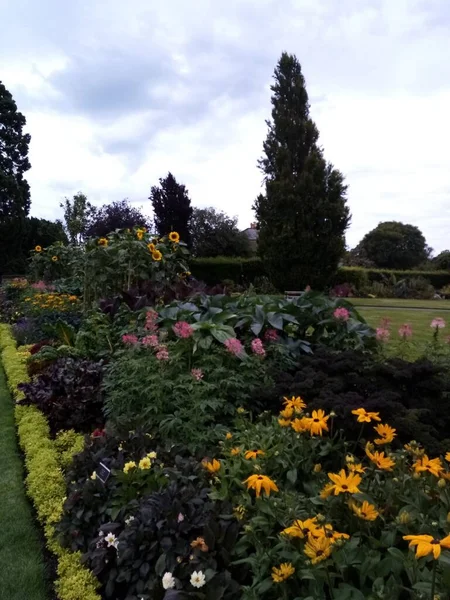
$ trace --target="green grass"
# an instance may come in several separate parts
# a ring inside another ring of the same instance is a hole
[[[410,308],[426,308],[432,310],[441,309],[446,310],[450,310],[450,300],[417,300],[413,299],[407,300],[395,298],[351,298],[350,301],[356,306],[374,306],[382,308],[383,307]]]
[[[0,364],[0,455],[1,459],[0,480],[0,600],[43,600],[47,599],[45,577],[45,570],[38,535],[24,490],[22,461],[19,455],[16,439],[13,411],[13,402],[7,388],[4,372]]]

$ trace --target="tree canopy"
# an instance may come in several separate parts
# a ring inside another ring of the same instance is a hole
[[[148,220],[138,208],[133,207],[127,199],[122,200],[103,205],[101,208],[94,210],[86,230],[86,237],[102,237],[118,229],[132,228],[135,226],[148,227]]]
[[[66,197],[64,203],[60,203],[60,207],[64,209],[64,214],[65,230],[70,242],[78,245],[84,241],[91,218],[95,215],[95,207],[90,204],[86,196],[81,192],[74,195],[72,200]]]
[[[151,189],[150,199],[153,206],[155,227],[158,234],[162,236],[174,231],[178,232],[182,241],[189,244],[189,226],[193,211],[187,188],[182,184],[178,183],[170,171],[167,176],[159,180],[159,186],[153,186]]]
[[[236,256],[248,256],[250,252],[248,240],[244,233],[240,232],[237,226],[237,218],[228,216],[224,212],[219,211],[212,207],[207,208],[194,208],[192,217],[190,223],[190,233],[191,247],[193,255],[197,257]]]
[[[265,192],[257,198],[254,207],[259,225],[258,250],[266,265],[272,281],[278,288],[300,289],[308,284],[321,289],[327,284],[334,273],[345,250],[345,233],[350,221],[349,210],[346,204],[346,188],[343,175],[324,159],[322,150],[318,144],[318,129],[310,117],[307,91],[300,64],[294,55],[283,53],[275,69],[272,100],[272,121],[267,121],[268,133],[263,145],[264,155],[258,163],[265,177]]]

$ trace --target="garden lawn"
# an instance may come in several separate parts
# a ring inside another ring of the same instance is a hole
[[[385,308],[393,307],[398,308],[415,308],[435,310],[437,309],[450,310],[450,300],[425,300],[409,299],[387,298],[349,298],[348,300],[356,306],[367,306]]]
[[[5,376],[0,363],[0,455],[2,463],[0,473],[0,600],[43,600],[47,598],[45,578],[45,571],[38,534],[34,524],[30,506],[26,498],[23,481],[23,468],[16,441],[12,399],[7,388]]]

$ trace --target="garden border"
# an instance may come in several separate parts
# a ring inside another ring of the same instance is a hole
[[[54,537],[54,525],[60,518],[65,498],[66,488],[57,448],[51,439],[47,421],[43,414],[35,407],[16,405],[14,411],[20,446],[24,452],[27,475],[25,481],[27,492],[35,507],[39,522],[43,526],[48,548],[56,555],[58,564],[57,570],[58,578],[54,585],[60,600],[102,600],[97,591],[100,584],[91,571],[81,564],[81,553],[75,553],[61,547]],[[9,388],[14,399],[19,400],[22,395],[18,388],[18,384],[29,380],[25,364],[28,353],[17,348],[9,325],[0,324],[0,345],[1,357]]]

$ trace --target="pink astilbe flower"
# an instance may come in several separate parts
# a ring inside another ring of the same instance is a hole
[[[340,308],[336,308],[333,314],[334,317],[338,320],[344,321],[348,321],[350,316],[349,312],[346,308],[342,307],[338,307]]]
[[[169,354],[167,348],[164,346],[160,346],[156,354],[156,359],[160,361],[164,361],[169,359]]]
[[[260,338],[255,338],[251,343],[251,348],[253,353],[260,356],[265,356],[266,352],[265,350],[262,342]]]
[[[173,330],[175,334],[177,337],[186,339],[192,336],[194,331],[192,327],[187,322],[183,321],[179,321],[173,326]]]
[[[376,339],[379,341],[384,342],[388,342],[390,337],[390,332],[387,328],[380,327],[376,329]]]
[[[148,311],[147,310],[146,316],[145,329],[154,333],[158,330],[158,326],[156,322],[158,318],[158,313],[152,309]]]
[[[398,333],[401,338],[406,339],[412,337],[412,326],[409,324],[404,324],[399,328]]]
[[[276,342],[278,339],[278,334],[276,330],[274,329],[267,329],[264,335],[264,340],[268,342]]]
[[[142,339],[142,343],[144,346],[157,347],[159,343],[158,336],[154,334],[146,336]]]
[[[446,323],[444,319],[439,317],[432,319],[430,326],[431,327],[435,329],[443,329],[446,325]]]
[[[195,380],[200,381],[203,377],[204,375],[202,369],[198,368],[193,368],[191,371],[191,375],[193,376]]]
[[[125,334],[123,335],[122,336],[122,342],[127,345],[134,345],[138,343],[138,339],[136,335],[132,334]]]
[[[31,286],[33,289],[42,291],[46,289],[47,287],[46,283],[45,282],[41,280],[36,283],[33,283]]]
[[[228,351],[229,352],[234,355],[237,356],[242,353],[243,349],[242,343],[236,338],[228,338],[224,343],[225,346]]]

